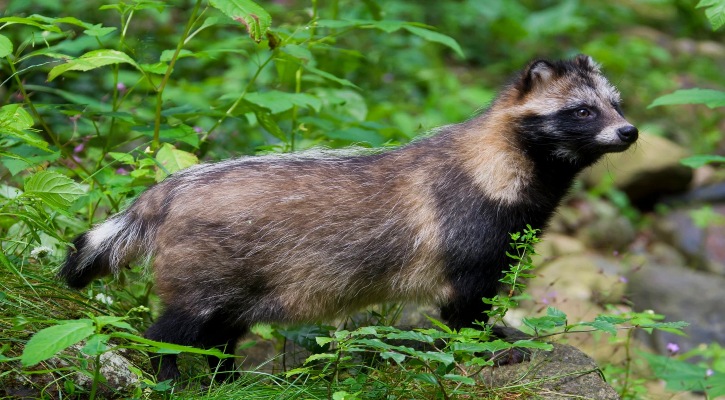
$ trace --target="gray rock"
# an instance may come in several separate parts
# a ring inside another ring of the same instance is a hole
[[[560,344],[554,344],[554,349],[550,352],[538,351],[533,354],[531,361],[518,364],[506,365],[495,368],[487,368],[482,373],[484,382],[493,387],[503,387],[513,385],[531,385],[527,388],[535,393],[537,399],[553,400],[577,398],[581,399],[612,400],[621,398],[616,391],[605,381],[596,363],[587,355],[572,346]]]
[[[629,275],[628,291],[636,311],[652,310],[667,317],[667,321],[685,321],[691,323],[684,331],[689,335],[685,337],[657,330],[651,335],[643,335],[642,339],[661,354],[667,354],[667,343],[676,343],[683,352],[688,351],[703,343],[717,342],[725,345],[725,311],[723,307],[725,300],[725,293],[722,289],[725,285],[725,277],[693,270],[678,266],[647,264],[642,267],[634,270]]]
[[[606,179],[611,179],[616,187],[628,195],[633,204],[643,208],[651,208],[658,199],[666,195],[685,192],[688,188],[693,175],[692,169],[682,165],[678,161],[686,156],[687,152],[684,148],[665,138],[644,133],[640,136],[639,145],[626,152],[608,155],[606,159],[586,171],[582,175],[584,182],[591,187],[599,185]]]
[[[669,244],[685,255],[688,265],[696,269],[703,270],[725,276],[725,226],[717,223],[717,219],[725,219],[725,204],[712,207],[712,223],[707,226],[698,226],[692,217],[693,213],[697,212],[697,208],[690,208],[677,210],[658,220],[653,226],[655,232],[661,240]]]

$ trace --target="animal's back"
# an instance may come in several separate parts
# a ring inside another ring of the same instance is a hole
[[[434,165],[440,162],[418,154],[393,153],[333,159],[287,159],[259,161],[245,160],[220,166],[199,167],[173,178],[168,184],[174,187],[167,195],[166,216],[155,235],[154,266],[158,291],[163,299],[203,313],[223,307],[236,307],[244,320],[310,321],[333,317],[372,303],[395,300],[441,301],[446,295],[443,255],[440,249],[439,211],[429,191],[434,178],[430,172],[414,165]]]

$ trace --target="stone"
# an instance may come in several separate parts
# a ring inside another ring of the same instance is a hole
[[[487,368],[482,371],[482,380],[491,387],[502,387],[514,385],[532,385],[528,389],[535,393],[537,399],[553,400],[579,398],[605,400],[614,400],[620,398],[616,391],[606,383],[600,370],[595,362],[587,355],[570,345],[554,344],[553,350],[549,352],[543,351],[534,351],[531,361],[517,364],[504,365],[496,368]]]
[[[720,204],[704,210],[698,207],[679,209],[671,212],[666,216],[657,220],[653,226],[654,231],[661,240],[673,247],[685,256],[687,265],[699,270],[708,271],[725,277],[725,224],[725,205]],[[697,224],[696,219],[700,220]]]
[[[725,301],[725,293],[722,289],[725,285],[725,277],[689,269],[683,266],[665,265],[651,263],[635,269],[628,274],[629,282],[627,289],[636,311],[652,310],[657,313],[665,315],[667,321],[684,321],[691,324],[684,329],[688,336],[678,336],[667,332],[656,330],[650,335],[643,335],[639,337],[659,353],[667,354],[667,343],[676,343],[682,352],[690,351],[703,343],[725,343],[725,314],[721,308]]]
[[[581,176],[588,187],[600,186],[606,180],[610,180],[615,187],[626,193],[633,204],[643,209],[651,209],[658,200],[665,196],[685,192],[688,188],[693,176],[691,168],[684,166],[678,162],[688,154],[686,149],[663,137],[642,133],[637,145],[628,151],[621,153],[610,154],[601,162],[585,171]]]

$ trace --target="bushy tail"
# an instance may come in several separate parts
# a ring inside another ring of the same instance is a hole
[[[121,268],[142,254],[147,252],[150,233],[147,224],[129,212],[125,212],[115,216],[76,238],[73,242],[75,249],[70,248],[65,261],[57,275],[72,288],[79,289],[84,287],[96,278],[111,274],[117,275]]]

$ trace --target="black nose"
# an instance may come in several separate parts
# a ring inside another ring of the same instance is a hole
[[[617,131],[617,134],[622,141],[626,142],[631,143],[637,140],[638,136],[638,130],[635,126],[630,125],[619,128]]]

